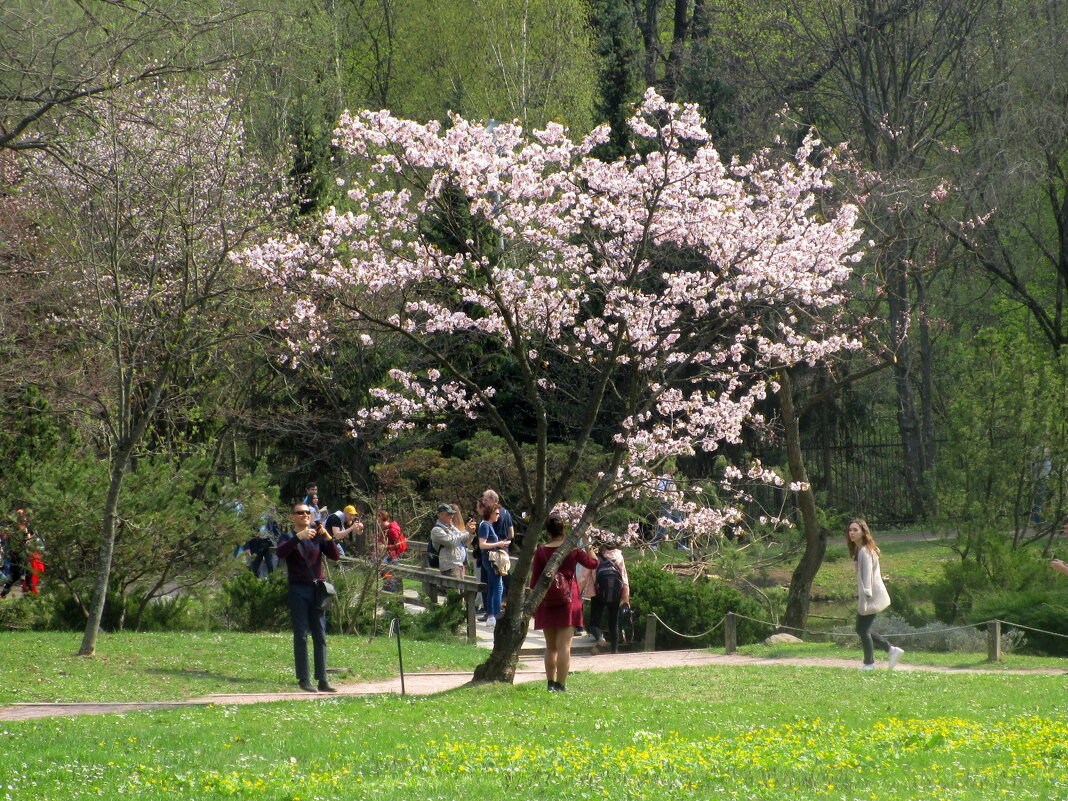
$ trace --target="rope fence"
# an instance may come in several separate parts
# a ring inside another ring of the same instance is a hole
[[[691,635],[687,635],[677,631],[670,626],[654,613],[650,613],[650,617],[654,619],[663,627],[677,636],[689,639],[699,639],[713,633],[723,625],[727,617],[725,616],[709,630],[701,634]]]
[[[821,637],[832,637],[843,633],[839,631],[820,631],[799,627],[789,626],[736,613],[729,612],[710,629],[699,634],[688,634],[678,631],[669,625],[653,611],[646,615],[645,648],[652,651],[655,647],[656,626],[660,626],[679,638],[695,640],[706,637],[723,627],[725,644],[728,653],[733,653],[737,646],[737,622],[743,620],[768,626],[778,632],[797,633]],[[986,629],[988,657],[990,661],[1000,661],[1002,645],[1002,628],[1019,629],[1068,640],[1068,635],[999,619],[992,619],[981,622],[921,631],[894,633],[885,636],[896,640],[917,637],[929,637],[959,631]]]

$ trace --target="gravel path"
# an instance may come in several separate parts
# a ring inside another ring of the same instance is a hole
[[[260,694],[222,694],[171,702],[65,703],[29,703],[0,707],[0,721],[16,721],[47,717],[121,713],[149,709],[162,709],[198,705],[238,705],[296,700],[308,702],[322,701],[340,697],[401,693],[401,679],[396,677],[387,680],[339,686],[337,695],[316,695],[299,692]],[[571,672],[607,673],[623,670],[714,665],[805,666],[857,669],[857,660],[822,658],[776,659],[714,653],[704,650],[681,650],[647,653],[588,656],[572,656]],[[415,695],[428,695],[454,689],[469,683],[471,675],[470,671],[461,673],[432,673],[410,674],[405,677],[405,693]],[[516,673],[515,683],[542,681],[544,677],[537,660],[527,659]],[[910,665],[903,663],[897,667],[900,672],[989,673],[989,670]],[[1045,669],[1041,670],[998,670],[997,674],[1031,674],[1064,675],[1064,670]]]

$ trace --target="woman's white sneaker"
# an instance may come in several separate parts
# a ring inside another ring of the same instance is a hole
[[[869,664],[865,664],[859,667],[860,670],[875,670],[875,665],[876,664],[873,663]]]
[[[904,653],[904,650],[895,646],[891,646],[888,653],[888,665],[890,670],[894,669],[900,660]]]

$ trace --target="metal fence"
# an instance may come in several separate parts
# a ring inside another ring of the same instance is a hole
[[[870,523],[880,528],[913,522],[905,481],[904,460],[900,442],[869,442],[825,446],[827,453],[822,449],[804,449],[805,466],[813,486],[825,493],[828,506],[865,518]]]
[[[866,519],[871,525],[882,528],[914,522],[906,488],[903,464],[903,448],[898,437],[896,421],[891,417],[877,419],[872,425],[859,432],[851,432],[845,442],[818,443],[813,436],[803,445],[802,452],[809,479],[819,496],[821,506]],[[793,494],[781,488],[762,486],[753,491],[751,514],[790,513],[796,501]],[[765,464],[786,464],[786,456],[783,450],[766,450],[758,454]]]

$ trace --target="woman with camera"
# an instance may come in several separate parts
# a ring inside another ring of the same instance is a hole
[[[549,692],[566,692],[566,682],[569,671],[571,645],[576,627],[582,627],[582,597],[575,575],[577,564],[594,571],[598,567],[598,561],[591,546],[588,550],[576,549],[567,555],[559,566],[541,602],[534,612],[534,629],[543,631],[546,643],[544,662]],[[566,526],[564,518],[551,514],[545,526],[549,541],[538,547],[534,554],[531,572],[531,588],[537,582],[554,553],[564,543]]]

